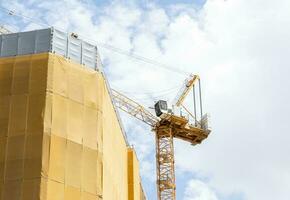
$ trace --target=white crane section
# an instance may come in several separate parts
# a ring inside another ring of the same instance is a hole
[[[191,89],[192,89],[196,82],[199,81],[199,76],[197,75],[190,75],[190,77],[189,78],[185,80],[184,84],[183,84],[181,89],[179,90],[178,94],[175,98],[173,102],[173,105],[178,107],[181,106],[181,105]]]

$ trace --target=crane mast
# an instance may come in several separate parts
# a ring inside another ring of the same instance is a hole
[[[156,169],[157,175],[157,192],[158,200],[175,200],[176,195],[175,174],[175,167],[173,139],[174,135],[173,133],[173,129],[165,124],[160,126],[154,131],[156,132],[155,136],[156,140],[156,163],[157,171]]]

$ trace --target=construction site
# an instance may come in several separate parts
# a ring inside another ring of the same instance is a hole
[[[249,1],[203,0],[5,0],[0,1],[0,200],[290,200],[290,158],[288,154],[290,150],[289,120],[290,104],[289,80],[290,68],[290,0],[282,0],[278,2],[257,0]]]
[[[151,129],[151,136],[155,138],[156,158],[156,187],[158,200],[176,200],[175,170],[174,147],[173,142],[174,138],[185,141],[193,145],[199,144],[206,139],[211,131],[208,125],[208,115],[203,112],[200,76],[192,74],[186,78],[172,104],[161,99],[154,103],[154,112],[150,111],[145,107],[133,99],[112,88],[104,72],[97,46],[80,38],[76,33],[67,33],[54,28],[49,28],[24,32],[11,32],[2,27],[0,39],[0,200],[95,200],[99,199],[110,200],[147,200],[139,173],[140,165],[135,151],[128,141],[122,123],[119,112],[126,112],[129,117],[137,118],[139,122],[147,124]],[[193,108],[188,108],[182,103],[189,93],[193,94]]]

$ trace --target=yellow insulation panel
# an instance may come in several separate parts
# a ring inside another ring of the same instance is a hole
[[[127,168],[127,147],[118,121],[107,89],[105,89],[103,95],[104,96],[103,103],[103,121],[103,171],[104,175],[103,184],[103,199],[109,199],[128,200]]]
[[[35,197],[40,197],[40,191],[42,160],[43,136],[43,116],[45,104],[46,94],[47,62],[48,58],[48,54],[25,56],[20,57],[2,58],[0,60],[0,150],[0,200],[17,200],[21,199],[29,200],[38,199]]]
[[[128,156],[127,160],[128,164],[127,163],[128,169],[128,200],[141,200],[145,199],[145,195],[143,193],[142,184],[141,186],[141,181],[139,173],[139,162],[137,158],[136,154],[133,148],[128,148]]]
[[[129,200],[130,192],[134,193],[134,199],[140,199],[140,181],[138,167],[138,162],[135,155],[131,158],[128,150],[102,74],[69,61],[63,57],[47,53],[0,59],[0,200],[95,200],[99,199],[112,200]],[[128,184],[129,175],[133,176],[133,183]],[[132,165],[132,170],[128,168],[130,158]]]
[[[103,195],[103,190],[102,183],[103,175],[102,171],[103,124],[102,119],[103,111],[103,99],[102,94],[104,90],[104,82],[101,74],[95,71],[69,61],[59,56],[49,54],[46,98],[45,118],[44,139],[49,141],[43,142],[48,144],[43,153],[46,157],[46,161],[43,165],[42,177],[46,179],[45,185],[47,185],[46,196],[48,200],[55,200],[71,199],[75,200],[92,199],[100,199]]]

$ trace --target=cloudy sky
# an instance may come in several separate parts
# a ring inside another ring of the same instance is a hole
[[[0,23],[8,26],[13,31],[30,30],[52,25],[66,31],[72,31],[97,43],[108,78],[112,86],[148,107],[153,105],[154,101],[160,99],[169,100],[173,98],[187,75],[184,71],[201,75],[203,89],[204,109],[210,113],[212,132],[209,138],[200,145],[194,147],[182,141],[175,140],[177,187],[177,198],[183,200],[290,200],[290,122],[289,118],[290,108],[290,0],[271,0],[156,0],[125,1],[81,0],[52,0],[48,1],[34,0],[1,0]],[[122,113],[122,115],[129,142],[135,146],[140,161],[142,178],[148,199],[156,199],[154,138],[148,127]],[[132,55],[138,55],[168,66],[154,65],[132,58]],[[14,10],[27,17],[13,17],[6,14],[2,7]],[[104,47],[110,44],[115,50]]]

